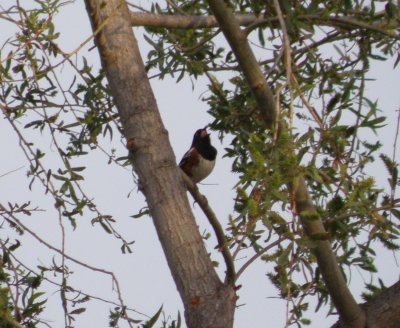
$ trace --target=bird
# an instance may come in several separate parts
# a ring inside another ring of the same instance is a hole
[[[180,162],[179,167],[191,178],[194,183],[198,183],[207,177],[212,171],[215,165],[217,153],[217,151],[211,144],[210,135],[205,127],[197,130],[194,135],[192,143],[189,150],[185,153]]]

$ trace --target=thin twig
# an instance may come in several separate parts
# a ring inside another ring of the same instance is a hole
[[[282,240],[281,238],[277,240],[268,245],[263,248],[257,253],[252,256],[239,270],[236,275],[236,281],[238,280],[240,276],[251,264],[265,253],[274,247],[280,244]]]
[[[396,131],[393,146],[392,162],[395,164],[396,158],[397,143],[399,134],[400,124],[400,109],[396,111],[398,112],[397,120]],[[395,189],[397,184],[396,180],[392,182],[391,195],[391,205],[394,206]]]
[[[21,169],[25,167],[23,166],[20,167],[16,169],[12,170],[0,175],[0,179],[1,178],[5,176],[20,170]]]
[[[39,277],[53,285],[58,286],[56,287],[61,287],[61,285],[57,282],[50,279],[38,273],[33,269],[29,267],[26,265],[21,261],[11,252],[9,252],[10,257],[22,267],[26,270],[35,275]],[[117,306],[121,306],[121,304],[115,302],[101,297],[86,293],[81,290],[76,289],[70,285],[69,284],[68,289],[71,291],[77,293],[80,295],[102,302],[112,305]],[[150,318],[150,316],[146,314],[131,308],[127,307],[126,310],[129,311],[133,312],[139,315],[141,315],[147,318]],[[4,243],[0,241],[0,243],[4,246],[2,247],[7,247]]]
[[[291,80],[294,82],[295,86],[296,89],[303,103],[308,110],[311,115],[316,123],[317,123],[321,131],[324,131],[325,129],[323,122],[318,113],[312,105],[308,102],[303,93],[301,90],[300,86],[295,75],[293,73],[292,76]]]
[[[120,303],[121,308],[124,309],[126,308],[122,299],[122,295],[118,280],[113,272],[90,265],[79,260],[71,256],[62,253],[62,251],[50,244],[40,237],[34,231],[30,229],[12,214],[9,214],[9,218],[17,225],[25,231],[27,232],[33,237],[40,243],[69,260],[85,268],[90,270],[108,275],[112,278],[112,281],[116,288],[118,299]],[[6,211],[5,207],[0,203],[0,210]],[[129,325],[133,328],[129,319],[125,317]]]

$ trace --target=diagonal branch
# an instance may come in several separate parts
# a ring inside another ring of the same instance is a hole
[[[182,171],[182,175],[185,184],[188,190],[197,203],[199,204],[203,212],[206,216],[216,235],[218,243],[218,248],[221,252],[223,256],[226,266],[227,271],[226,274],[225,282],[229,284],[234,283],[235,279],[235,271],[234,262],[231,254],[229,248],[225,235],[224,231],[213,210],[208,204],[208,202],[205,196],[201,194],[195,183]]]
[[[270,128],[274,125],[276,118],[275,103],[273,94],[266,81],[264,75],[259,66],[254,54],[247,41],[245,34],[241,31],[239,23],[235,18],[232,12],[223,1],[208,1],[209,5],[215,16],[218,22],[220,27],[237,58],[239,65],[255,99],[258,107],[262,114],[265,121]]]
[[[360,328],[365,326],[365,315],[362,309],[356,302],[349,290],[329,241],[318,239],[317,236],[325,235],[326,232],[321,221],[318,217],[315,207],[308,191],[305,179],[302,175],[297,175],[288,186],[291,193],[294,197],[294,202],[304,228],[306,234],[313,242],[312,250],[316,258],[324,280],[334,303],[342,319],[349,327]],[[273,127],[276,118],[275,101],[272,93],[266,81],[255,57],[251,50],[242,30],[231,9],[229,8],[224,0],[208,0],[209,6],[217,19],[220,27],[235,54],[242,72],[250,87],[259,109],[263,114],[267,127]],[[283,156],[291,156],[295,154],[290,144],[286,149],[282,151]],[[280,136],[286,135],[289,139],[289,133],[282,124]]]
[[[274,247],[279,245],[282,241],[282,239],[279,239],[275,241],[262,248],[262,249],[255,254],[247,261],[245,263],[239,270],[237,273],[236,278],[237,281],[239,278],[248,267],[256,260],[264,254],[266,253]]]

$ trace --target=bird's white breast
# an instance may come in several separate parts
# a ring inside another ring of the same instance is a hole
[[[204,179],[210,174],[213,169],[215,165],[216,160],[211,161],[204,158],[200,156],[199,163],[196,167],[192,169],[192,180],[197,183],[198,182]]]

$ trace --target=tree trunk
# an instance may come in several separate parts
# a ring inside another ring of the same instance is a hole
[[[115,0],[86,0],[86,5],[95,35],[95,39],[120,118],[128,148],[131,152],[134,168],[139,178],[141,189],[145,195],[156,229],[174,279],[184,304],[186,322],[190,328],[204,327],[223,328],[232,327],[236,296],[232,285],[222,283],[216,273],[202,240],[188,201],[186,190],[169,141],[167,132],[162,123],[154,96],[151,89],[131,26],[129,11],[125,1]]]
[[[361,305],[365,311],[367,315],[367,328],[396,328],[400,327],[400,281],[399,281],[387,289],[379,295],[367,302]],[[339,321],[331,328],[346,328],[346,325]]]

